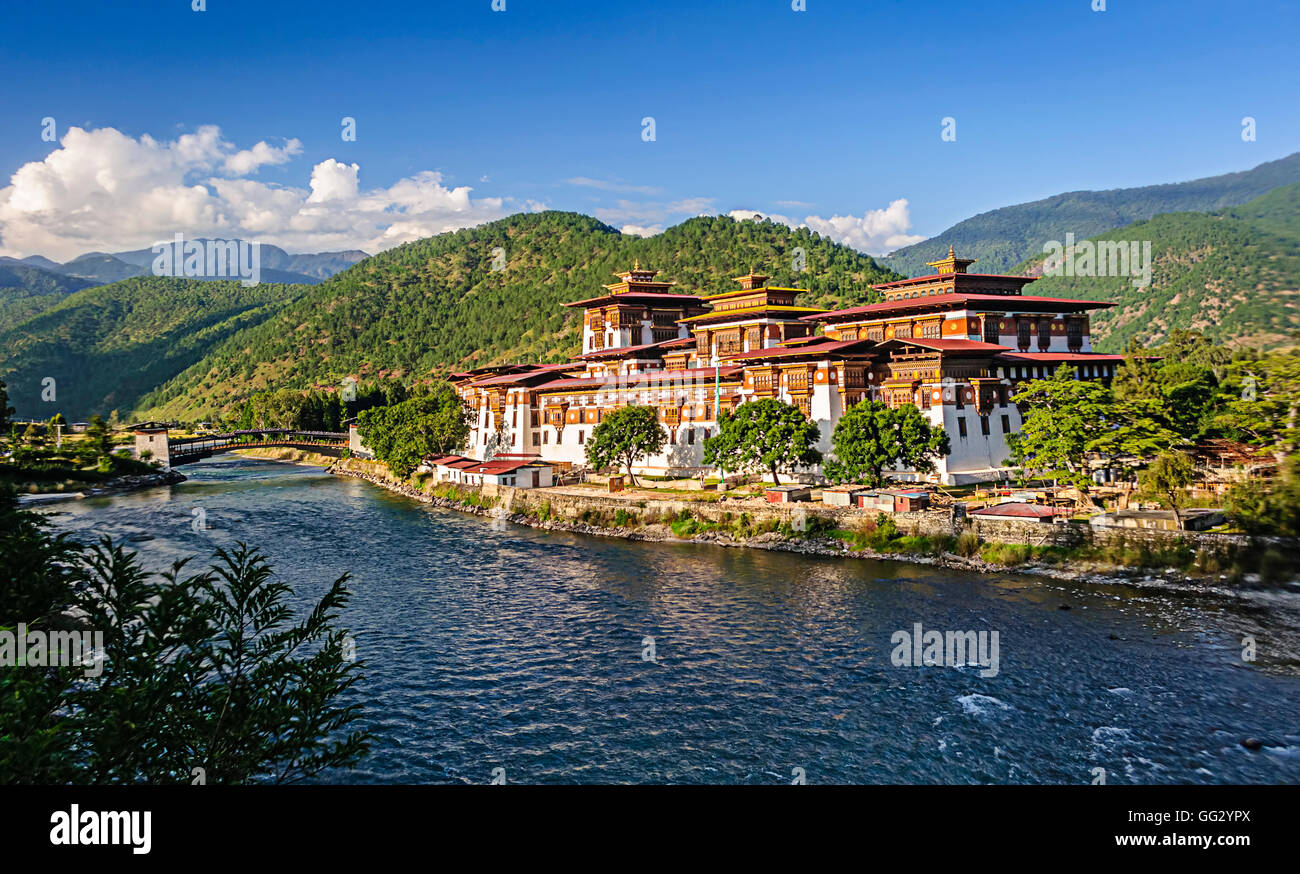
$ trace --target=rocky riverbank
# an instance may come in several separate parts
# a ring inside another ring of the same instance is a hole
[[[760,549],[826,557],[844,557],[900,562],[982,573],[1037,572],[1065,579],[1076,579],[1087,575],[1058,568],[1010,567],[985,561],[979,558],[946,553],[936,556],[850,548],[844,541],[826,537],[787,536],[777,531],[771,531],[741,540],[717,531],[704,532],[690,537],[677,537],[668,524],[650,524],[634,530],[551,518],[542,519],[530,513],[509,512],[500,508],[478,506],[428,493],[405,482],[398,482],[383,474],[338,464],[329,471],[333,474],[361,479],[416,501],[448,509],[540,529],[617,538],[634,541],[708,544],[722,547]],[[544,493],[539,493],[539,499],[545,501]]]
[[[946,551],[934,554],[912,551],[881,551],[859,544],[855,547],[836,537],[797,535],[771,530],[740,538],[731,531],[708,530],[684,537],[677,536],[670,525],[660,522],[630,526],[595,524],[586,518],[564,519],[551,511],[551,502],[545,490],[527,492],[527,498],[514,500],[525,507],[523,513],[493,505],[493,497],[483,501],[481,491],[463,487],[460,491],[473,497],[468,500],[438,496],[406,482],[396,481],[380,463],[346,458],[329,467],[328,472],[360,479],[423,503],[528,527],[637,541],[709,544],[722,547],[761,549],[825,557],[855,558],[899,562],[985,574],[1012,573],[1034,575],[1057,580],[1106,585],[1131,585],[1162,590],[1212,593],[1232,597],[1249,597],[1260,590],[1300,590],[1300,582],[1263,585],[1254,573],[1237,579],[1218,573],[1193,575],[1181,570],[1120,566],[1092,561],[1070,561],[1051,563],[1033,560],[1004,564]],[[608,522],[609,512],[595,496],[589,502],[591,513],[582,513]],[[582,501],[570,495],[565,498],[569,504]]]
[[[91,487],[87,487],[74,492],[56,492],[20,495],[18,499],[21,504],[43,503],[66,500],[73,500],[129,492],[164,485],[173,485],[186,481],[187,477],[174,470],[166,470],[148,474],[135,474],[115,478]]]

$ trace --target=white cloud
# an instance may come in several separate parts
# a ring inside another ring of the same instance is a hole
[[[446,187],[439,173],[425,170],[385,188],[363,190],[359,165],[328,158],[313,167],[307,189],[246,178],[264,166],[285,164],[303,151],[300,141],[291,138],[278,147],[261,141],[244,150],[223,139],[217,126],[206,126],[163,143],[145,134],[136,139],[112,128],[85,130],[72,126],[49,156],[20,166],[0,193],[0,254],[22,256],[38,253],[62,261],[90,251],[120,251],[148,246],[182,232],[190,236],[240,237],[277,245],[295,253],[357,248],[373,253],[405,242],[490,221],[520,209],[545,208],[534,202],[508,209],[503,198],[471,198],[471,187]]]
[[[911,228],[907,199],[893,200],[885,209],[868,210],[861,217],[833,215],[829,218],[813,215],[806,216],[801,222],[782,215],[762,213],[754,210],[733,210],[728,214],[737,220],[752,219],[757,215],[793,227],[805,227],[835,241],[871,255],[884,255],[901,247],[922,241],[927,237],[905,233]]]
[[[356,198],[359,188],[359,165],[355,163],[351,164],[344,164],[334,159],[327,159],[313,168],[310,184],[312,192],[306,203],[324,203],[332,201],[349,201]]]
[[[224,169],[229,175],[240,176],[246,175],[265,165],[276,165],[283,164],[302,152],[301,142],[295,138],[288,140],[283,148],[278,149],[260,141],[251,149],[243,150],[227,157],[224,162]]]
[[[657,235],[663,231],[663,225],[649,225],[651,226],[638,225],[629,223],[623,225],[620,229],[623,234],[645,237]]]

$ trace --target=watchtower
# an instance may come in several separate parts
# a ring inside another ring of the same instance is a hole
[[[161,462],[164,468],[170,469],[171,465],[169,446],[168,428],[166,424],[155,422],[146,422],[131,427],[134,437],[134,448],[136,457],[144,461],[143,453],[147,450],[151,454],[148,460]]]

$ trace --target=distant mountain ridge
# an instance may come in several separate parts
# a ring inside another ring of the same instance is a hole
[[[1266,348],[1292,344],[1300,337],[1300,183],[1278,188],[1245,204],[1217,211],[1163,214],[1100,234],[1091,241],[1152,242],[1152,283],[1146,287],[1135,287],[1130,276],[1043,276],[1030,287],[1030,294],[1101,300],[1117,305],[1091,315],[1093,343],[1102,351],[1121,352],[1131,338],[1150,345],[1164,340],[1176,328],[1199,330],[1220,343]],[[1015,268],[1017,273],[1042,274],[1045,256],[1040,255]]]
[[[0,259],[0,326],[14,325],[56,304],[68,295],[94,285],[91,281],[66,275],[12,259]]]
[[[92,284],[106,284],[134,277],[151,275],[156,253],[150,248],[115,253],[91,252],[60,264],[38,254],[20,259],[0,258],[0,263],[17,263],[76,278],[90,280]],[[368,257],[365,252],[358,250],[318,253],[291,254],[276,246],[263,243],[259,247],[262,280],[267,282],[316,284]],[[197,279],[220,280],[230,278],[225,276],[204,276]],[[198,238],[194,241],[207,245],[208,238]]]
[[[1043,254],[1043,246],[1050,240],[1064,240],[1067,231],[1081,240],[1163,213],[1215,211],[1243,204],[1279,187],[1300,182],[1300,151],[1281,159],[1261,164],[1249,170],[1183,182],[1121,189],[1067,192],[1040,200],[1000,208],[965,219],[935,237],[897,250],[880,260],[883,265],[909,276],[923,275],[931,270],[925,263],[942,257],[952,245],[964,257],[977,258],[979,272],[998,273]]]

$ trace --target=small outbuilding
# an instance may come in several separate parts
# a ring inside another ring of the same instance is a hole
[[[464,480],[467,484],[480,485],[488,484],[521,488],[551,487],[553,479],[551,466],[537,462],[496,459],[485,462],[478,462],[462,469]]]
[[[860,492],[856,499],[856,506],[864,510],[893,513],[904,512],[913,512],[928,509],[931,495],[926,490],[887,489]]]
[[[1092,526],[1107,528],[1131,528],[1175,531],[1179,530],[1178,521],[1172,510],[1143,510],[1128,509],[1100,515],[1088,520]],[[1225,515],[1222,509],[1204,508],[1188,508],[1181,511],[1183,530],[1200,531],[1212,528],[1225,522]]]
[[[811,490],[808,486],[796,485],[780,485],[769,487],[765,491],[765,500],[770,503],[782,503],[803,502],[811,500]]]
[[[869,491],[866,487],[858,485],[841,485],[821,489],[822,501],[825,505],[851,507],[857,504],[858,496]]]
[[[1051,524],[1059,512],[1053,508],[1048,506],[1013,501],[969,511],[968,515],[979,519],[994,520],[1011,520],[1025,522],[1035,522]]]

